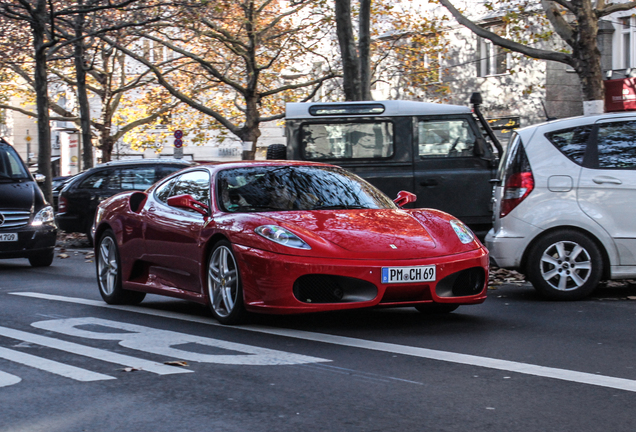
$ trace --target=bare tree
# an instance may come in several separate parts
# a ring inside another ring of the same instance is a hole
[[[554,61],[570,65],[576,72],[580,80],[584,104],[584,114],[602,113],[604,109],[604,87],[601,63],[601,54],[598,47],[597,38],[599,27],[599,20],[615,12],[630,10],[636,7],[636,0],[623,3],[616,3],[599,0],[595,2],[591,0],[541,0],[541,5],[543,12],[553,28],[555,33],[562,39],[569,48],[570,53],[553,50],[540,49],[519,43],[494,33],[472,21],[454,7],[451,0],[437,0],[445,6],[457,21],[468,28],[478,36],[490,40],[497,45],[533,58]]]
[[[337,34],[341,53],[343,72],[343,87],[346,100],[355,101],[371,99],[370,89],[371,85],[371,71],[370,48],[371,43],[370,30],[371,0],[360,0],[360,8],[358,16],[358,42],[356,46],[353,28],[351,4],[351,0],[335,0],[335,13]]]

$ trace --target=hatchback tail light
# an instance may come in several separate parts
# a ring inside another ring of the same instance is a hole
[[[67,200],[65,197],[61,196],[59,196],[58,205],[58,213],[62,213],[66,212],[67,208]]]
[[[510,154],[508,155],[505,173],[502,183],[504,188],[500,208],[500,217],[504,217],[520,204],[534,189],[534,180],[531,168],[525,151],[520,139],[517,139],[514,147],[510,149]]]

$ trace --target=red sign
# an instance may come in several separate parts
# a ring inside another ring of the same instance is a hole
[[[605,81],[605,109],[607,112],[620,111],[636,110],[636,78],[628,78],[624,79],[610,80]]]
[[[183,137],[183,133],[182,130],[176,130],[174,133],[174,137],[177,139],[181,139]]]
[[[183,143],[183,141],[182,140],[177,138],[177,139],[174,140],[174,147],[178,148],[182,147]]]

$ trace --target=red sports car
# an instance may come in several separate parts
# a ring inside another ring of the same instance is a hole
[[[377,189],[350,172],[328,164],[286,161],[269,161],[201,165],[180,171],[164,179],[144,192],[121,193],[101,203],[96,216],[94,231],[98,286],[106,303],[139,303],[147,293],[161,294],[208,304],[217,321],[226,324],[239,323],[247,312],[288,314],[380,306],[412,306],[421,311],[450,312],[459,305],[481,303],[486,299],[489,253],[464,224],[449,214],[429,209],[403,209],[399,207],[415,200],[414,194],[402,191],[394,202]]]

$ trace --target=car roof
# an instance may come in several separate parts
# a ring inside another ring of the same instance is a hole
[[[632,118],[636,117],[636,111],[631,112],[614,112],[595,115],[571,117],[544,122],[531,125],[520,128],[514,131],[522,135],[532,134],[536,129],[556,130],[585,125],[593,124],[599,121],[608,120],[616,120],[624,118]]]
[[[186,161],[181,159],[171,158],[145,158],[143,159],[132,159],[116,160],[96,165],[95,168],[100,167],[127,165],[154,164],[167,164],[172,165],[177,164],[187,166],[191,166],[196,164],[190,161]]]
[[[350,102],[320,102],[286,103],[286,119],[312,119],[346,117],[385,117],[427,115],[464,114],[468,114],[472,112],[471,108],[464,106],[443,104],[414,101],[392,100],[386,100],[382,101]],[[348,114],[344,113],[326,114],[315,115],[310,113],[310,107],[324,107],[328,108],[366,106],[372,106],[381,105],[384,109],[382,113],[362,114]]]

